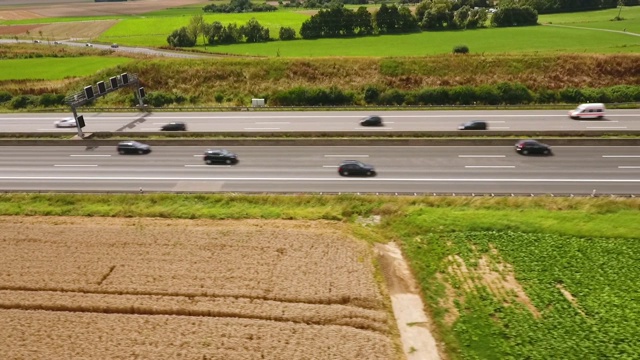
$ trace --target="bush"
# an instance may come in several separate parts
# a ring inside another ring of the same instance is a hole
[[[172,95],[167,93],[161,92],[151,92],[146,95],[146,103],[154,107],[162,107],[162,106],[174,103],[174,99]]]
[[[282,40],[294,40],[296,36],[296,32],[293,28],[289,27],[281,27],[279,31],[279,39]]]
[[[380,95],[380,90],[377,88],[373,86],[368,86],[365,88],[364,95],[364,101],[369,104],[373,104],[377,103],[378,100]]]
[[[440,105],[449,103],[449,91],[445,88],[437,87],[439,88],[426,88],[421,90],[416,94],[415,98],[418,104],[427,105]]]
[[[4,91],[0,92],[0,103],[3,103],[11,100],[13,96],[8,92]]]
[[[453,48],[453,53],[456,54],[468,54],[469,52],[469,48],[465,45],[458,45]]]
[[[513,6],[498,8],[491,18],[491,25],[499,27],[524,26],[537,24],[538,14],[536,10],[529,6],[523,6],[521,7]]]
[[[497,83],[497,88],[500,93],[501,98],[503,103],[510,104],[524,104],[529,103],[534,99],[527,87],[521,84],[517,83]]]
[[[450,101],[455,104],[464,105],[470,105],[474,103],[477,99],[475,89],[470,86],[457,86],[449,90]]]
[[[317,106],[348,105],[353,104],[355,96],[350,92],[345,92],[336,87],[332,87],[328,90],[320,88],[313,88],[309,89],[304,87],[297,87],[290,89],[276,92],[269,97],[270,104],[282,106]]]
[[[406,95],[405,93],[399,90],[395,89],[390,89],[380,94],[379,99],[379,104],[384,105],[400,105],[404,104]]]
[[[188,31],[186,27],[183,27],[174,31],[172,34],[168,36],[167,41],[170,46],[175,47],[193,47],[196,43],[196,39],[191,36]]]
[[[20,96],[13,97],[10,102],[9,104],[11,109],[19,109],[26,108],[32,106],[36,106],[38,102],[36,97],[24,95],[18,95]]]
[[[41,106],[48,107],[64,105],[65,96],[61,94],[56,94],[46,93],[41,95],[39,99],[39,103]]]
[[[584,97],[580,89],[569,87],[571,88],[567,88],[560,90],[559,94],[559,98],[562,102],[567,103],[581,103],[584,101]]]

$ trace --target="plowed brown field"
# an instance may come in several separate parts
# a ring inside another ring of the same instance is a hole
[[[328,222],[242,220],[231,221],[53,217],[0,217],[0,359],[72,358],[95,359],[115,358],[282,359],[393,359],[398,357],[392,337],[390,321],[383,298],[373,276],[372,251],[368,245],[351,237],[340,225]]]

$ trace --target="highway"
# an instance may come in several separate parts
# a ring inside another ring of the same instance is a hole
[[[358,131],[366,133],[380,132],[423,131],[456,131],[459,124],[472,120],[486,120],[490,130],[511,132],[518,131],[561,130],[568,131],[640,131],[640,109],[618,110],[609,110],[605,120],[572,120],[567,116],[568,110],[476,110],[442,111],[304,111],[297,112],[255,111],[221,112],[183,112],[173,113],[165,112],[143,113],[83,113],[81,108],[78,115],[84,115],[86,125],[83,132],[157,132],[161,126],[172,121],[181,121],[187,124],[188,131],[201,132],[301,132],[310,131],[339,132]],[[76,133],[75,128],[56,129],[53,122],[72,115],[59,113],[8,113],[0,115],[0,132],[63,132]],[[361,127],[358,120],[373,113],[382,116],[385,122],[384,127]]]
[[[156,146],[150,155],[118,155],[115,146],[86,147],[82,146],[46,146],[40,147],[14,146],[0,146],[0,191],[70,191],[74,192],[113,191],[228,192],[296,192],[327,193],[350,192],[358,193],[479,194],[583,194],[640,194],[640,148],[620,146],[606,147],[554,146],[554,156],[524,156],[516,154],[512,146],[455,147],[450,146],[386,147],[319,147],[305,146],[229,147],[241,158],[238,165],[205,165],[201,156],[208,146]],[[340,177],[337,173],[337,165],[344,159],[355,159],[374,165],[380,175],[370,178]]]

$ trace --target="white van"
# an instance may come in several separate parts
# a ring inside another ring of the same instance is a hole
[[[570,118],[575,119],[592,119],[594,118],[601,119],[604,117],[606,109],[604,103],[588,103],[579,105],[576,109],[570,111],[569,114]]]

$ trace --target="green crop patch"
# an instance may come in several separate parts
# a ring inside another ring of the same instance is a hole
[[[110,57],[88,56],[86,57],[55,58],[8,59],[0,61],[0,80],[58,80],[70,77],[78,77],[87,76],[104,69],[124,64],[132,61],[132,59],[119,57]]]
[[[454,358],[573,359],[640,358],[640,303],[637,298],[640,288],[637,258],[640,253],[640,242],[635,239],[563,236],[558,234],[497,231],[483,232],[427,233],[404,241],[405,249],[419,277],[424,293],[429,295],[429,300],[443,337],[449,339],[449,350]]]

